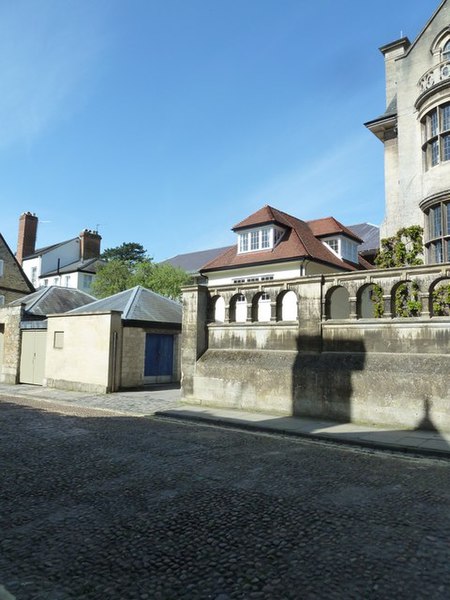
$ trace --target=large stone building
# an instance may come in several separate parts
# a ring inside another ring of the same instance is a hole
[[[380,48],[385,58],[386,78],[386,111],[379,117],[365,124],[385,145],[385,190],[386,210],[381,232],[382,237],[393,236],[402,226],[419,225],[424,227],[426,252],[424,260],[428,263],[441,263],[450,261],[450,1],[443,0],[413,44],[406,36]]]

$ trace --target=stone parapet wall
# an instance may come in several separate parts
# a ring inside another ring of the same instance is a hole
[[[269,285],[207,288],[202,286],[185,290],[182,358],[183,380],[183,401],[198,404],[365,423],[394,425],[400,428],[434,428],[450,432],[450,316],[432,316],[432,293],[439,283],[449,283],[450,264],[435,266],[329,275]],[[224,297],[226,305],[237,294],[244,294],[250,308],[254,294],[268,293],[273,307],[271,320],[265,323],[252,321],[252,312],[249,307],[247,322],[230,322],[230,312],[225,311],[225,323],[214,322],[211,305],[218,296]],[[395,318],[391,309],[396,287],[406,281],[417,281],[423,308],[420,317]],[[374,283],[383,288],[386,313],[382,318],[359,318],[361,290]],[[296,292],[298,301],[298,319],[296,323],[277,321],[277,297],[287,288]],[[348,319],[334,319],[329,316],[329,301],[334,290],[339,287],[346,288],[350,305]]]

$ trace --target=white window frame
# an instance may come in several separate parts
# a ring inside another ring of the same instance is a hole
[[[0,259],[0,277],[3,277],[4,273],[4,260],[2,259]]]
[[[270,250],[274,248],[282,238],[284,234],[284,229],[271,225],[265,227],[249,229],[238,233],[238,254]]]

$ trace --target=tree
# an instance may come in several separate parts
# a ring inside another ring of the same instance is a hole
[[[116,260],[124,262],[128,264],[132,267],[141,262],[151,259],[147,256],[146,251],[142,245],[138,243],[131,242],[125,243],[125,242],[118,246],[106,249],[102,254],[101,258],[109,262],[109,261]]]
[[[190,276],[184,271],[169,264],[156,264],[146,255],[146,251],[141,244],[133,243],[123,243],[122,245],[105,251],[102,256],[106,262],[98,268],[97,274],[92,285],[92,293],[100,299],[139,285],[176,300],[180,299],[181,293],[181,287],[190,281]]]
[[[132,287],[131,281],[132,271],[130,265],[123,261],[115,259],[100,265],[99,265],[96,276],[92,284],[92,291],[93,295],[99,298],[103,298],[112,295],[129,288]]]
[[[137,265],[132,278],[133,285],[140,285],[175,300],[179,300],[181,295],[181,288],[189,282],[191,278],[188,273],[179,268],[175,267],[168,263],[162,264],[156,264],[146,261]]]

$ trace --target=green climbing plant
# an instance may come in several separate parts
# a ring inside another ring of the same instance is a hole
[[[373,316],[376,318],[380,318],[383,317],[384,313],[383,290],[378,284],[374,284],[371,289],[371,293],[370,297],[373,304],[373,308],[374,312]]]
[[[419,224],[399,229],[395,235],[381,240],[381,247],[375,259],[375,265],[380,268],[392,268],[419,265],[423,265],[423,229]],[[420,315],[422,304],[419,298],[419,288],[415,282],[406,282],[399,285],[395,293],[395,315],[402,317],[411,317]],[[384,310],[382,291],[379,286],[373,286],[376,288],[371,295],[374,303],[374,316],[379,317],[383,316]]]
[[[415,282],[405,282],[398,286],[395,293],[395,315],[399,317],[415,317],[419,316],[422,309],[422,304],[419,298],[419,285]]]
[[[450,284],[442,284],[436,288],[432,294],[433,311],[433,315],[438,316],[450,316]]]
[[[419,265],[423,264],[423,228],[417,224],[409,227],[399,229],[395,235],[381,240],[381,247],[375,259],[376,266],[380,268],[390,268]]]

